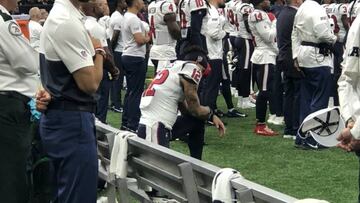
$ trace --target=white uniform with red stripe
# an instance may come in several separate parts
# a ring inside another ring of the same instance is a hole
[[[254,37],[255,45],[256,45],[253,54],[251,58],[251,62],[258,64],[276,64],[276,57],[278,53],[278,48],[276,42],[276,20],[274,16],[270,19],[267,13],[261,10],[256,9],[248,16],[249,25],[251,32]]]
[[[226,27],[229,29],[229,35],[232,36],[238,37],[239,35],[239,27],[238,20],[236,14],[236,7],[238,4],[242,4],[240,0],[232,0],[227,3],[225,8],[225,12],[227,19]]]
[[[239,26],[239,32],[238,30],[239,36],[240,37],[246,39],[252,39],[251,33],[248,32],[246,28],[244,20],[244,16],[249,15],[254,11],[254,8],[252,4],[244,3],[240,3],[236,5],[235,12],[237,17],[237,21]]]
[[[156,123],[160,122],[164,124],[167,129],[172,129],[177,117],[178,113],[178,104],[184,101],[184,93],[182,87],[180,83],[180,75],[181,75],[198,84],[202,76],[202,73],[199,67],[193,63],[184,61],[177,61],[169,65],[170,66],[165,69],[158,73],[150,85],[149,85],[147,90],[145,90],[141,99],[140,107],[141,113],[140,123],[152,128]]]
[[[179,9],[178,9],[180,20],[181,34],[182,38],[186,38],[188,34],[188,30],[191,26],[191,12],[206,9],[206,13],[207,12],[208,6],[205,0],[180,0],[179,5]],[[201,30],[201,34],[207,33],[206,32],[207,26],[202,26]],[[208,15],[206,15],[203,19],[203,24],[207,22],[208,20]]]
[[[168,30],[167,25],[164,20],[164,16],[167,14],[176,14],[176,6],[172,0],[162,0],[158,1],[155,1],[149,4],[148,9],[148,15],[150,26],[150,30],[152,38],[153,44],[150,51],[150,59],[162,61],[168,61],[176,59],[176,51],[175,53],[176,40],[172,38]]]
[[[348,5],[346,4],[336,4],[333,8],[332,15],[336,18],[337,22],[338,29],[338,41],[340,42],[344,42],[345,34],[346,36],[346,31],[344,26],[342,20],[341,21],[342,16],[347,15],[348,11]]]
[[[325,9],[327,16],[328,14],[330,25],[331,27],[335,34],[336,33],[337,33],[339,28],[338,27],[337,19],[335,15],[333,13],[336,4],[334,3],[332,4],[324,4],[320,5]]]

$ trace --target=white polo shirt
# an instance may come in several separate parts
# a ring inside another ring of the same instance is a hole
[[[121,30],[122,30],[124,17],[119,11],[115,11],[111,16],[110,21],[111,39],[113,35],[114,30],[115,31],[120,31],[119,37],[115,49],[116,52],[123,52],[124,47],[124,43]]]
[[[93,58],[95,51],[88,33],[84,26],[85,18],[75,6],[68,0],[56,0],[52,9],[45,23],[43,31],[40,39],[41,77],[44,88],[49,91],[53,98],[58,99],[89,103],[96,103],[95,95],[90,95],[82,91],[75,82],[72,74],[76,71],[83,68],[93,68],[94,65]]]
[[[24,37],[18,24],[12,18],[9,13],[4,7],[0,5],[0,91],[15,91],[29,97],[34,97],[37,90],[38,79],[39,57],[37,52],[30,45],[29,41]]]
[[[37,21],[30,20],[28,25],[29,27],[30,41],[30,45],[37,51],[39,51],[40,45],[40,35],[42,31],[43,28],[40,23],[36,22]]]
[[[45,54],[46,59],[53,61],[63,61],[70,73],[72,73],[81,68],[94,65],[92,57],[95,55],[95,51],[88,33],[83,23],[86,19],[80,12],[79,10],[75,8],[69,0],[56,0],[44,26],[40,41],[40,52]]]
[[[84,24],[86,29],[91,36],[95,38],[100,40],[102,47],[106,47],[108,46],[107,41],[107,36],[105,27],[104,27],[99,23],[95,17],[90,16],[86,16],[86,19]]]
[[[144,35],[145,35],[145,29],[143,24],[136,14],[135,16],[135,14],[128,12],[126,12],[124,16],[123,27],[123,29],[121,29],[122,36],[124,41],[124,46],[123,55],[139,57],[145,58],[146,50],[146,45],[138,45],[135,40],[133,35],[136,33],[140,33]]]

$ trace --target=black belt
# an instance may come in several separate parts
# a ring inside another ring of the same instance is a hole
[[[62,100],[53,100],[49,103],[48,108],[49,109],[59,110],[70,111],[82,111],[86,112],[95,113],[96,111],[96,104],[92,103],[84,103],[72,101]]]
[[[310,46],[314,47],[319,48],[319,54],[321,54],[325,56],[329,56],[329,54],[334,53],[334,48],[330,45],[326,43],[316,43],[303,41],[302,40],[301,45],[306,46]]]
[[[301,44],[303,46],[310,46],[320,48],[320,44],[311,42],[302,41]]]
[[[15,91],[0,91],[0,96],[4,96],[12,98],[17,99],[25,103],[26,105],[30,100],[30,98]]]

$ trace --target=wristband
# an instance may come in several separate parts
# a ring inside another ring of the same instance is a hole
[[[345,123],[345,127],[347,127],[350,122],[354,122],[355,121],[351,118],[349,118]]]
[[[102,48],[96,48],[95,51],[96,54],[98,54],[102,55],[105,60],[106,57],[106,53],[104,49]]]
[[[210,111],[208,117],[208,121],[212,121],[214,116],[214,111],[210,108],[209,107]]]

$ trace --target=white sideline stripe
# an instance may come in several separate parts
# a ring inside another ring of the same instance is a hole
[[[267,64],[265,64],[264,67],[263,83],[263,89],[262,87],[263,91],[267,91],[267,85],[268,77],[269,65]]]

